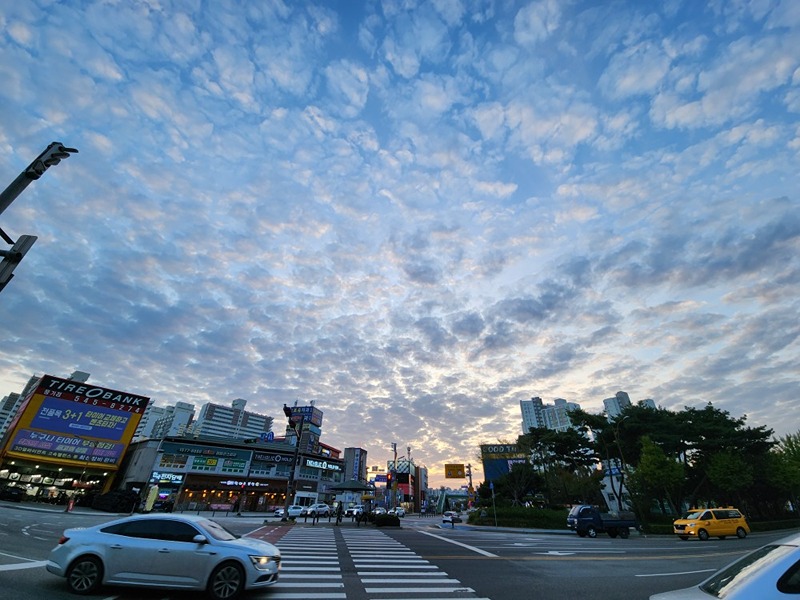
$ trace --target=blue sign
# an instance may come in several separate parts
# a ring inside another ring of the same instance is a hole
[[[45,397],[38,412],[31,421],[31,428],[73,435],[100,438],[117,441],[121,439],[130,419],[130,414],[100,406],[93,406],[55,398]]]
[[[271,430],[270,432],[263,432],[260,434],[260,438],[262,442],[270,442],[274,441],[274,434]]]

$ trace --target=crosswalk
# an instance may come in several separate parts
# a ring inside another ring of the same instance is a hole
[[[277,542],[282,554],[282,566],[280,580],[270,591],[269,600],[345,600],[350,599],[385,600],[439,600],[467,598],[474,600],[490,600],[477,597],[475,592],[402,544],[379,530],[368,528],[361,529],[294,527]]]

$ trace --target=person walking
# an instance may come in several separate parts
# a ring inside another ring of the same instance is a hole
[[[341,502],[339,502],[336,511],[336,520],[335,525],[338,526],[340,525],[343,519],[343,506]]]

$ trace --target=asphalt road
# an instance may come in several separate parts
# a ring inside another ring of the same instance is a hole
[[[350,521],[336,528],[324,520],[317,525],[301,522],[289,528],[265,517],[246,514],[242,517],[217,516],[218,520],[236,533],[257,536],[277,544],[283,553],[282,578],[271,590],[246,596],[254,600],[379,600],[390,598],[525,600],[552,600],[646,599],[653,593],[694,585],[718,568],[753,549],[789,533],[753,534],[749,538],[684,542],[668,536],[647,537],[632,535],[629,539],[581,538],[569,532],[515,531],[443,526],[438,519],[405,517],[400,528],[357,527]],[[45,572],[44,561],[66,527],[87,526],[118,517],[104,513],[63,512],[57,508],[0,503],[0,596],[22,600],[75,600],[62,580]],[[198,598],[196,593],[108,589],[89,597],[125,600],[186,600]]]

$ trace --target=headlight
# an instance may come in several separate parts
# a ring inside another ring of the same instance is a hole
[[[274,562],[273,557],[269,556],[263,556],[251,555],[249,556],[255,568],[259,570],[268,570],[270,563]]]

